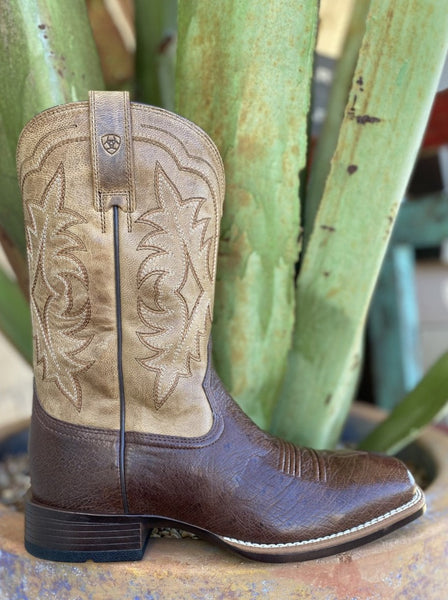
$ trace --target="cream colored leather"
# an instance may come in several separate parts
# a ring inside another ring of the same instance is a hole
[[[127,430],[194,437],[208,432],[212,423],[211,409],[201,386],[207,363],[207,344],[211,324],[220,217],[224,192],[224,175],[221,159],[212,141],[195,125],[162,109],[130,103],[126,93],[92,93],[89,103],[74,103],[50,109],[32,119],[23,131],[18,146],[18,174],[23,196],[30,276],[30,296],[35,344],[35,372],[37,391],[42,405],[52,416],[71,423],[119,429],[120,409],[117,367],[117,334],[113,222],[113,205],[119,206],[119,248],[121,280],[123,367]]]

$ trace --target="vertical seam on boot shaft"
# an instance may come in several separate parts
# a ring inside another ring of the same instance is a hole
[[[125,468],[125,396],[123,372],[122,357],[122,334],[121,311],[121,290],[119,244],[119,206],[113,206],[114,251],[115,277],[116,313],[117,341],[117,364],[120,402],[120,430],[119,453],[119,463],[121,490],[124,512],[129,513],[126,489]]]

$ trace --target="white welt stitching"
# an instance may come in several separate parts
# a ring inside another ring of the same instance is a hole
[[[420,489],[418,489],[412,500],[405,504],[382,515],[362,524],[347,530],[318,538],[295,542],[275,544],[265,544],[243,541],[228,537],[222,537],[223,540],[228,542],[250,547],[261,548],[282,548],[295,547],[328,540],[350,534],[376,524],[409,508],[418,503],[422,499],[423,495]]]

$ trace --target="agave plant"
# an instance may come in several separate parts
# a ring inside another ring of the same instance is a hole
[[[215,365],[230,391],[258,424],[295,441],[319,447],[335,445],[354,396],[362,362],[362,341],[369,303],[426,124],[447,49],[448,29],[446,6],[437,0],[415,0],[392,4],[386,0],[357,1],[342,57],[337,69],[326,121],[311,168],[307,173],[309,119],[319,0],[268,0],[190,1],[135,0],[137,42],[134,99],[170,107],[199,124],[216,141],[226,165],[227,189],[220,244],[213,337]],[[9,91],[0,97],[0,135],[4,150],[0,158],[0,238],[17,277],[17,284],[0,271],[0,327],[22,354],[30,361],[31,339],[27,305],[18,288],[26,292],[25,246],[20,199],[15,177],[14,150],[21,127],[37,112],[55,104],[85,99],[89,89],[103,89],[104,83],[84,1],[8,0],[0,6],[0,74]],[[440,411],[448,395],[448,356],[444,356],[388,423],[393,436],[380,432],[368,442],[371,449],[394,450]],[[97,46],[107,56],[109,34],[92,15],[101,2],[88,2]],[[111,85],[126,85],[109,64],[103,71]],[[115,25],[122,17],[115,4]]]

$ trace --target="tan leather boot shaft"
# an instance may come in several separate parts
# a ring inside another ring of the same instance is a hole
[[[35,345],[34,363],[37,393],[45,410],[54,417],[75,424],[116,429],[120,428],[120,395],[126,399],[126,430],[192,437],[206,433],[212,425],[212,414],[202,386],[207,364],[207,345],[211,324],[220,217],[224,191],[224,178],[221,160],[213,142],[195,125],[161,109],[130,103],[126,93],[91,93],[90,101],[70,104],[48,110],[34,118],[23,131],[18,148],[18,174],[23,196],[30,277],[30,297]]]

